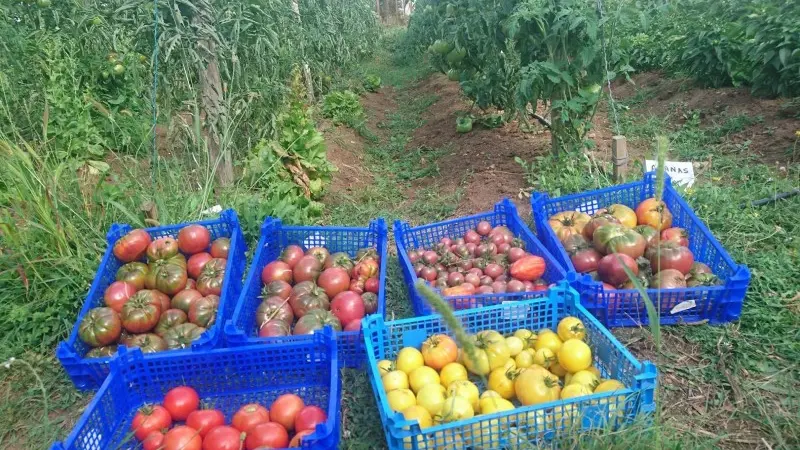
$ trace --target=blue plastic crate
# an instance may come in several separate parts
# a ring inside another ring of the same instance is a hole
[[[707,264],[724,283],[719,286],[663,290],[648,289],[648,296],[660,312],[660,323],[666,325],[708,320],[710,324],[720,324],[736,320],[740,317],[743,303],[750,280],[750,272],[746,266],[736,264],[721,244],[671,184],[670,178],[666,177],[663,200],[673,215],[673,226],[685,228],[690,235],[689,246],[696,260]],[[539,238],[568,270],[575,271],[574,267],[560,242],[548,223],[549,217],[559,212],[577,210],[591,215],[601,208],[617,203],[634,208],[645,199],[653,197],[655,190],[655,172],[647,172],[642,181],[620,185],[598,190],[551,199],[546,193],[536,193],[531,198],[532,211]],[[644,298],[635,290],[605,290],[600,282],[593,281],[589,275],[581,275],[571,284],[580,291],[582,304],[608,327],[639,326],[649,324]]]
[[[161,403],[166,392],[177,386],[187,385],[197,390],[202,403],[222,410],[229,425],[234,413],[246,403],[258,403],[267,407],[279,396],[286,393],[293,393],[301,397],[307,405],[315,405],[327,411],[327,422],[317,425],[315,432],[302,440],[302,448],[315,449],[337,449],[341,424],[340,415],[341,385],[335,339],[331,331],[327,330],[281,346],[248,346],[224,349],[203,350],[192,353],[163,353],[143,355],[139,349],[120,351],[120,355],[111,362],[111,373],[87,407],[70,434],[64,441],[54,443],[50,450],[72,450],[141,449],[140,445],[130,433],[131,422],[138,409],[146,404]]]
[[[116,241],[133,229],[128,224],[113,224],[107,235],[108,245],[86,299],[68,339],[60,343],[55,354],[78,389],[97,389],[109,373],[109,363],[113,357],[95,358],[83,358],[91,348],[78,337],[79,324],[90,309],[104,305],[104,292],[109,285],[114,282],[117,270],[124,264],[113,255],[113,247]],[[212,241],[220,237],[228,237],[232,241],[227,261],[226,275],[220,297],[218,317],[215,324],[211,327],[187,349],[169,351],[168,354],[189,353],[201,349],[211,349],[223,344],[223,327],[226,318],[230,316],[241,291],[246,262],[246,243],[243,237],[235,210],[224,210],[218,219],[191,222],[203,225],[211,232]],[[176,238],[180,229],[190,223],[147,228],[152,238],[171,237]],[[145,358],[152,357],[146,354]]]
[[[375,219],[366,228],[329,226],[323,227],[291,226],[283,225],[279,219],[268,217],[262,226],[261,235],[243,289],[233,312],[225,326],[225,333],[228,344],[232,346],[269,343],[278,344],[291,341],[302,337],[291,336],[272,338],[258,337],[255,319],[255,312],[262,300],[259,296],[262,288],[261,272],[267,264],[278,259],[286,246],[293,244],[300,245],[304,250],[317,246],[325,247],[331,252],[347,252],[352,258],[360,248],[373,247],[377,249],[380,260],[378,305],[377,314],[383,316],[385,312],[385,301],[388,233],[385,221],[381,218]],[[341,367],[358,368],[362,366],[365,358],[362,331],[337,332],[338,347]]]
[[[466,231],[473,228],[481,221],[489,221],[493,226],[504,225],[525,242],[525,250],[544,259],[546,263],[546,270],[542,278],[550,284],[566,279],[566,272],[558,261],[536,237],[521,219],[514,204],[509,199],[504,199],[495,205],[493,211],[415,227],[403,221],[395,221],[394,231],[398,254],[404,279],[408,289],[415,315],[419,316],[433,313],[433,311],[424,299],[418,293],[414,286],[418,278],[408,255],[408,251],[423,248],[431,248],[443,237],[457,238],[463,236]],[[513,301],[545,296],[547,291],[537,291],[537,292],[482,294],[446,297],[447,301],[458,309],[468,309],[491,305],[506,301]]]
[[[486,449],[535,448],[537,444],[558,437],[559,433],[572,433],[580,430],[617,428],[638,418],[649,418],[655,410],[654,394],[657,377],[656,367],[651,362],[639,362],[602,324],[580,305],[578,293],[563,282],[548,291],[547,297],[456,312],[458,318],[469,333],[492,329],[508,336],[520,327],[535,330],[543,328],[556,329],[559,319],[571,315],[582,320],[586,329],[586,342],[592,349],[594,364],[601,372],[603,377],[620,380],[627,388],[619,391],[535,405],[421,429],[416,421],[405,420],[401,414],[390,409],[376,364],[383,359],[393,360],[401,348],[408,346],[418,348],[429,335],[442,333],[452,335],[441,316],[429,316],[386,322],[380,317],[365,318],[363,323],[370,379],[376,398],[389,448],[393,450],[476,448]]]

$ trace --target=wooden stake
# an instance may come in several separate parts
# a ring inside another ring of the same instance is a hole
[[[619,136],[613,136],[612,141],[613,178],[616,183],[624,181],[628,170],[628,159],[627,142],[625,136],[617,135]]]

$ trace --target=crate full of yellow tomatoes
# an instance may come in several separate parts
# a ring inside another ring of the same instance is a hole
[[[639,361],[596,319],[580,304],[578,293],[562,282],[545,297],[456,312],[455,319],[461,323],[466,333],[457,336],[440,315],[434,315],[387,322],[379,315],[365,319],[363,326],[371,384],[375,395],[389,449],[474,449],[531,448],[564,435],[595,429],[617,429],[636,420],[647,419],[655,410],[654,395],[657,373],[653,363]]]

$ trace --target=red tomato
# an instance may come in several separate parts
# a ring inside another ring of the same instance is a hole
[[[207,228],[201,225],[193,224],[194,225],[189,225],[181,229],[178,234],[178,244],[181,251],[186,254],[192,254],[204,251],[209,247],[211,240],[211,235]]]
[[[220,237],[212,242],[210,252],[213,258],[218,258],[227,259],[230,248],[230,239],[226,237]]]
[[[261,278],[264,285],[276,280],[281,280],[292,285],[293,281],[293,277],[292,268],[286,263],[282,261],[273,261],[265,266],[262,271]]]
[[[164,407],[168,410],[173,419],[177,421],[182,421],[186,420],[190,413],[198,409],[199,405],[199,395],[193,388],[186,386],[181,386],[171,389],[165,396],[163,402]]]
[[[221,425],[214,428],[208,432],[203,440],[203,445],[202,450],[239,450],[243,447],[242,445],[245,438],[245,433],[238,430],[230,426]]]
[[[194,289],[186,289],[179,292],[172,298],[170,307],[175,309],[179,309],[183,311],[188,314],[190,310],[192,304],[203,296],[200,292]]]
[[[292,439],[289,444],[289,448],[297,448],[301,447],[302,439],[309,435],[313,434],[314,430],[304,430],[297,433]]]
[[[155,240],[148,246],[146,252],[148,259],[151,263],[157,260],[172,258],[178,254],[179,249],[177,240],[171,237],[163,237]]]
[[[522,281],[534,281],[541,277],[544,274],[546,266],[544,259],[538,256],[532,255],[528,255],[513,263],[510,267],[509,272],[512,277]]]
[[[231,422],[233,427],[243,432],[248,432],[250,428],[258,424],[269,422],[270,418],[269,411],[264,407],[256,403],[252,403],[242,406],[234,415]]]
[[[162,431],[153,431],[145,437],[142,443],[143,450],[158,450],[162,449],[165,437],[165,433]]]
[[[350,276],[346,270],[338,267],[332,267],[323,271],[318,278],[317,283],[331,299],[338,294],[347,290],[350,284]]]
[[[327,419],[327,415],[324,410],[316,406],[311,405],[303,408],[297,415],[295,419],[295,430],[298,432],[306,430],[314,430],[316,425],[324,423]]]
[[[343,331],[359,331],[361,328],[361,321],[359,318],[348,323],[344,326]]]
[[[164,439],[163,448],[165,450],[201,450],[202,446],[202,439],[197,430],[187,426],[178,426],[168,431]]]
[[[661,239],[664,241],[673,241],[677,243],[682,246],[687,247],[689,246],[689,237],[688,233],[685,229],[677,227],[673,227],[663,230],[661,233]]]
[[[652,269],[655,272],[667,269],[675,269],[679,271],[683,274],[687,274],[692,268],[694,261],[694,257],[689,248],[680,245],[673,241],[663,241],[657,246],[651,246],[648,250],[647,256],[650,261]]]
[[[113,250],[114,255],[120,260],[124,262],[130,262],[138,260],[142,258],[152,240],[148,232],[143,229],[135,229],[119,239],[114,245]]]
[[[280,260],[286,263],[293,269],[296,264],[305,254],[302,248],[296,245],[288,245],[283,251],[280,257]]]
[[[190,277],[197,279],[202,271],[203,268],[206,263],[213,258],[211,254],[206,252],[201,252],[193,255],[188,259],[187,264],[187,271]]]
[[[119,313],[121,312],[124,305],[137,291],[136,285],[123,281],[114,281],[105,291],[104,295],[105,305]]]
[[[159,431],[165,428],[169,428],[172,424],[172,418],[167,409],[159,405],[148,405],[139,409],[134,418],[131,425],[131,429],[138,440],[143,440],[151,433],[155,431]]]
[[[254,426],[247,434],[244,447],[248,450],[254,450],[262,448],[284,448],[289,446],[289,439],[287,431],[284,427],[277,423],[273,422],[266,422]]]
[[[377,294],[379,291],[379,282],[378,278],[374,277],[373,277],[366,279],[365,286],[365,291],[370,292]]]
[[[266,322],[259,326],[258,335],[260,337],[288,336],[292,334],[290,325],[284,321],[279,319],[274,319]]]
[[[638,265],[634,259],[627,255],[622,253],[612,253],[602,258],[598,265],[598,274],[601,280],[612,285],[617,286],[627,281],[629,277],[623,267],[627,266],[634,275],[638,275],[639,271]]]
[[[297,262],[292,270],[295,283],[296,282],[311,281],[316,282],[320,274],[323,264],[318,258],[312,255],[308,255],[303,257]]]
[[[506,293],[515,293],[524,292],[526,288],[522,281],[515,279],[511,279],[513,280],[508,281],[506,285]]]
[[[298,396],[294,394],[284,394],[277,398],[270,407],[270,416],[271,420],[283,426],[286,430],[291,431],[294,429],[294,422],[297,415],[304,407],[305,405],[302,399]]]
[[[221,411],[213,409],[203,409],[190,412],[186,420],[186,425],[199,431],[201,437],[205,437],[212,428],[225,424],[225,417]]]
[[[353,321],[362,319],[365,314],[365,309],[363,300],[359,294],[351,291],[345,291],[335,296],[331,302],[331,312],[344,324],[348,324]]]

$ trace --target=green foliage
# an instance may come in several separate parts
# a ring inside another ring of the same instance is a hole
[[[369,74],[364,77],[362,82],[363,86],[366,91],[372,92],[376,92],[380,89],[381,85],[381,78],[377,75],[373,74]]]
[[[358,95],[351,91],[346,90],[344,91],[334,91],[325,96],[322,112],[324,117],[332,119],[335,124],[349,124],[363,122],[365,115],[361,104]]]
[[[627,10],[636,19],[621,25],[615,44],[618,48],[617,57],[628,61],[639,70],[659,69],[692,77],[702,84],[715,87],[734,85],[750,86],[755,94],[770,96],[795,96],[800,94],[800,33],[800,5],[796,2],[781,0],[758,0],[747,2],[732,0],[681,0],[668,2],[633,0],[613,0],[613,7]]]

